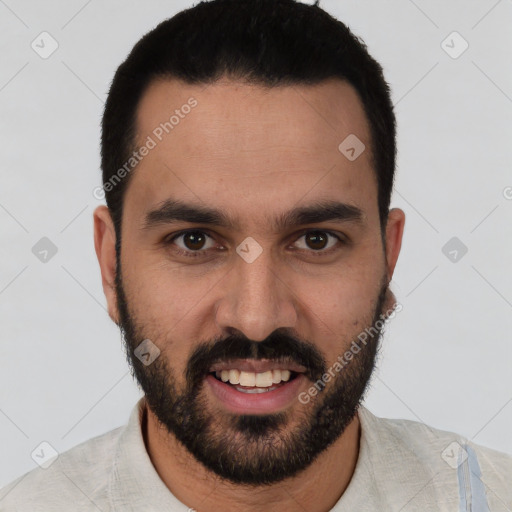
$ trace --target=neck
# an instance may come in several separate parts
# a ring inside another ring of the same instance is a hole
[[[174,436],[163,429],[157,419],[144,401],[144,413],[142,419],[142,429],[147,450],[151,460],[159,476],[174,496],[187,506],[200,512],[216,511],[237,512],[241,509],[247,512],[260,511],[264,508],[268,512],[296,511],[323,512],[331,510],[347,488],[354,472],[359,454],[360,422],[357,414],[337,441],[315,459],[311,465],[296,476],[270,486],[258,488],[237,485],[222,479],[199,463]]]

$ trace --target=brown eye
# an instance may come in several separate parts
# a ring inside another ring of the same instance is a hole
[[[328,238],[325,233],[319,232],[311,232],[305,235],[306,242],[309,247],[315,250],[319,250],[324,249],[328,242]]]
[[[165,240],[165,244],[168,246],[172,246],[175,252],[180,255],[190,256],[194,257],[199,256],[204,256],[214,245],[213,238],[202,230],[191,230],[176,234],[171,238]],[[206,245],[209,240],[210,246]]]
[[[183,235],[183,242],[186,248],[192,250],[198,250],[202,249],[206,241],[206,237],[204,233],[197,231],[193,232],[188,232]]]
[[[326,231],[316,230],[314,231],[308,231],[302,234],[302,235],[299,239],[304,239],[305,243],[302,244],[302,248],[299,244],[299,249],[310,252],[328,253],[331,248],[338,244],[342,244],[343,240],[333,233]],[[332,242],[328,240],[332,238]]]

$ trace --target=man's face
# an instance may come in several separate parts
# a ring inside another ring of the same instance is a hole
[[[353,340],[390,308],[389,273],[379,222],[376,179],[372,169],[369,128],[355,90],[339,80],[316,85],[268,89],[224,81],[205,87],[168,80],[152,83],[138,107],[138,145],[147,144],[150,136],[155,144],[137,166],[124,198],[121,251],[116,279],[118,322],[124,332],[129,359],[149,406],[161,424],[210,470],[232,482],[258,485],[275,483],[304,469],[342,434],[356,413],[375,364],[377,335],[309,401],[299,400],[349,348]],[[169,201],[179,201],[195,208],[218,210],[232,225],[200,219],[171,220]],[[347,204],[348,208],[330,208],[339,215],[293,218],[285,214],[294,210],[329,203]],[[352,162],[337,147],[351,133],[364,143],[367,149]],[[147,338],[161,351],[155,361],[146,366],[134,354],[134,349]],[[179,109],[179,120],[169,132],[157,128]],[[195,107],[180,109],[192,98]]]

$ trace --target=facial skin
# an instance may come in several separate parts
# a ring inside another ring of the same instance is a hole
[[[175,80],[153,82],[144,95],[138,109],[138,139],[141,146],[149,135],[158,143],[137,166],[124,198],[120,262],[116,262],[114,229],[106,206],[95,210],[95,244],[110,316],[123,329],[130,365],[146,396],[145,441],[156,471],[175,496],[188,506],[201,510],[297,510],[324,511],[333,506],[347,487],[356,465],[359,447],[359,422],[356,412],[372,372],[379,341],[376,337],[306,405],[295,399],[274,411],[237,414],[218,398],[205,378],[212,364],[220,360],[288,359],[305,369],[297,394],[308,390],[366,328],[372,326],[381,314],[391,310],[396,299],[388,288],[399,254],[405,219],[403,211],[394,208],[389,214],[384,247],[378,214],[377,185],[371,161],[369,127],[355,90],[337,79],[318,85],[270,89],[224,79],[208,87],[187,85]],[[144,227],[146,215],[170,199],[219,210],[236,222],[233,228],[181,221]],[[362,210],[361,220],[311,222],[279,229],[270,222],[292,209],[323,201],[342,202]],[[198,105],[159,141],[151,133],[193,96]],[[354,161],[349,161],[337,148],[349,134],[355,134],[368,148]],[[149,367],[142,364],[132,352],[146,338],[160,349],[160,355]],[[249,264],[235,250],[249,236],[263,249],[256,259]],[[169,241],[184,229],[196,232]],[[179,254],[180,250],[199,256],[191,257]]]

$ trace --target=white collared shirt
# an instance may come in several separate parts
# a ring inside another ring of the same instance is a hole
[[[435,429],[418,422],[406,420],[378,418],[362,405],[358,412],[361,425],[360,449],[355,471],[347,488],[331,512],[435,512],[512,512],[512,456],[474,444],[456,434]],[[47,469],[39,467],[18,478],[0,491],[0,512],[128,512],[132,511],[155,512],[190,512],[190,508],[175,497],[161,480],[152,463],[146,450],[141,428],[141,419],[145,404],[143,396],[134,407],[127,424],[83,443],[59,455]]]

